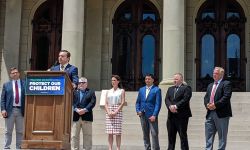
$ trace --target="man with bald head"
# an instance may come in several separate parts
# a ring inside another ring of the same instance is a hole
[[[174,86],[170,87],[167,92],[166,94],[165,103],[168,110],[167,128],[168,132],[168,150],[175,150],[176,137],[177,131],[179,135],[181,143],[181,150],[189,150],[188,139],[187,134],[187,130],[189,119],[192,116],[189,102],[192,96],[192,91],[190,86],[186,85],[186,83],[184,83],[183,76],[181,73],[178,73],[174,74],[174,81],[173,79]]]

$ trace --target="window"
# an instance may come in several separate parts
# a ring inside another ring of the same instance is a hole
[[[214,42],[214,38],[211,34],[207,34],[202,37],[202,41],[201,56],[201,78],[205,78],[207,76],[212,77],[212,76],[214,65],[215,56],[214,55],[215,51]]]
[[[197,15],[196,22],[196,32],[197,42],[196,60],[195,58],[196,66],[196,91],[206,91],[207,85],[213,81],[212,71],[215,66],[219,66],[225,68],[225,74],[224,78],[231,81],[233,86],[233,91],[246,91],[246,79],[245,38],[245,25],[246,19],[243,10],[239,4],[236,0],[221,0],[219,1],[205,1],[200,8]]]
[[[145,78],[145,76],[146,74],[151,73],[149,74],[154,74],[154,65],[155,49],[155,40],[153,36],[151,35],[147,35],[143,37],[142,48],[142,73]]]
[[[113,43],[112,66],[112,74],[116,74],[120,76],[122,80],[122,84],[125,89],[130,91],[137,90],[144,84],[144,77],[146,73],[150,73],[154,74],[155,78],[155,83],[158,84],[159,72],[159,51],[160,45],[159,41],[160,37],[160,22],[159,13],[155,6],[149,1],[143,0],[126,0],[117,9],[113,19]]]

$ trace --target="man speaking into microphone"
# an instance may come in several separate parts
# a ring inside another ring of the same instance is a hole
[[[78,68],[70,64],[69,65],[70,57],[71,55],[69,51],[65,50],[61,50],[59,53],[58,60],[59,64],[51,67],[50,71],[65,71],[68,75],[71,81],[74,88],[78,87],[77,86],[78,80],[79,79],[78,76]]]

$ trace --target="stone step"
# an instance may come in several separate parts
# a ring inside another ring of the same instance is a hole
[[[228,144],[227,149],[232,150],[239,149],[246,150],[250,144],[250,113],[248,110],[250,106],[250,92],[240,93],[241,92],[233,93],[231,101],[232,104],[233,116],[230,120],[229,130],[228,137]],[[123,112],[123,126],[122,145],[127,145],[123,147],[125,149],[131,146],[135,149],[145,149],[141,146],[143,145],[142,134],[140,123],[138,118],[135,113],[135,103],[138,92],[126,92],[126,100],[128,105],[124,107]],[[190,102],[193,115],[189,122],[188,132],[190,147],[191,150],[200,149],[204,149],[205,137],[204,125],[205,119],[206,111],[203,104],[203,100],[205,93],[197,92],[193,92],[193,96]],[[95,109],[95,121],[93,124],[94,132],[94,136],[98,139],[94,145],[103,145],[107,144],[107,136],[105,133],[105,111],[97,105]],[[163,94],[162,108],[159,117],[159,132],[160,130],[159,138],[162,149],[166,149],[167,143],[167,131],[166,126],[167,114],[167,110],[164,102],[165,94]],[[179,140],[177,137],[177,142],[176,149],[179,150]],[[215,147],[218,145],[217,140],[215,142]]]
[[[228,141],[227,150],[248,150],[250,145],[250,114],[249,110],[250,106],[250,92],[233,92],[231,102],[232,104],[233,116],[230,120],[228,137]],[[142,135],[142,131],[140,123],[139,118],[136,114],[135,109],[135,103],[138,92],[126,92],[126,96],[127,106],[124,106],[123,111],[123,122],[122,129],[123,127],[122,142],[122,150],[144,150],[143,143]],[[199,150],[204,149],[205,141],[205,135],[204,126],[206,111],[203,104],[204,92],[194,92],[191,101],[190,101],[193,117],[190,118],[188,130],[189,142],[191,150]],[[94,109],[93,136],[93,150],[106,150],[108,144],[107,139],[107,135],[105,132],[105,112],[103,108],[99,106],[101,92],[96,90],[97,101],[96,106]],[[167,111],[164,100],[165,96],[164,91],[162,94],[163,101],[162,102],[162,107],[159,116],[159,137],[161,149],[167,149],[167,142],[168,144],[167,135],[166,121],[167,119]],[[0,116],[0,133],[4,134],[4,119]],[[180,150],[180,143],[178,135],[177,137],[176,146],[176,150]],[[214,148],[217,148],[218,143],[217,136],[216,137]],[[13,134],[13,146],[15,143],[15,134]],[[3,135],[0,142],[3,143]],[[115,140],[114,143],[115,146]]]

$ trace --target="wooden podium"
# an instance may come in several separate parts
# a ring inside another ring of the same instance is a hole
[[[24,133],[24,138],[22,142],[22,148],[26,148],[28,149],[32,148],[59,149],[70,149],[70,137],[71,127],[72,109],[73,91],[73,87],[70,80],[68,76],[65,72],[41,71],[27,71],[26,74],[27,76],[36,77],[49,77],[62,76],[65,78],[64,95],[26,95],[25,112],[24,122],[25,126]]]

